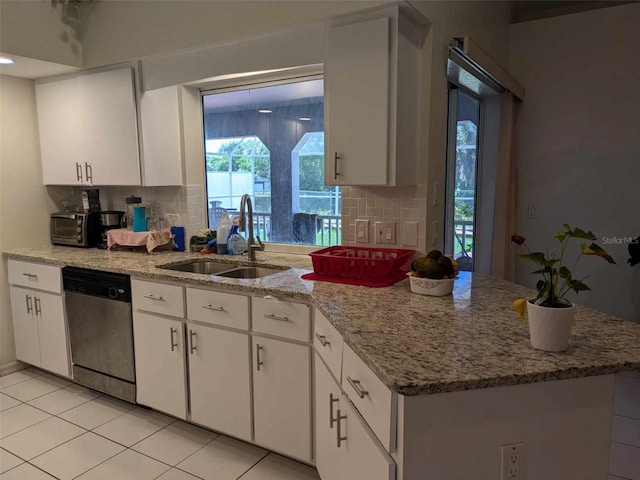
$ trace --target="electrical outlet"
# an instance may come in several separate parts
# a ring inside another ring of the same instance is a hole
[[[380,244],[385,243],[384,240],[384,230],[383,223],[381,222],[375,222],[374,227],[375,238],[375,242],[376,244]]]
[[[363,219],[358,219],[355,221],[356,229],[356,243],[369,243],[369,220]]]
[[[438,241],[439,223],[438,221],[433,221],[432,224],[432,245],[436,245]]]
[[[500,480],[526,480],[525,473],[525,460],[524,443],[505,445],[501,447],[501,473]]]

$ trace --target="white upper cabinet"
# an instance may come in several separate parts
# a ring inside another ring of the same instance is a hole
[[[137,113],[133,69],[127,67],[118,69],[37,83],[36,88],[42,164],[44,184],[71,185],[141,185],[138,139]]]
[[[401,14],[399,8],[392,8],[348,19],[342,19],[328,27],[325,56],[325,183],[329,185],[404,185],[415,184],[417,180],[418,128],[421,45],[421,30]]]
[[[143,170],[144,184],[152,186],[173,185],[183,185],[184,150],[182,130],[183,114],[183,104],[181,97],[181,87],[174,86],[143,92],[141,99]]]

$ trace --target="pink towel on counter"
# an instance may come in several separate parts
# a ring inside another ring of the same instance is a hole
[[[158,231],[136,232],[125,229],[115,229],[107,231],[107,243],[108,249],[139,247],[146,247],[149,253],[164,246],[173,247],[172,236],[170,229],[165,229]]]

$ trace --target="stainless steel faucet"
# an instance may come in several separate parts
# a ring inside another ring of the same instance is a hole
[[[244,194],[241,198],[240,207],[240,222],[238,230],[244,232],[246,231],[248,222],[248,258],[251,262],[256,260],[255,252],[258,250],[262,251],[266,248],[257,235],[254,240],[253,229],[253,215],[252,202],[250,197],[248,194]],[[247,212],[245,215],[245,204]]]

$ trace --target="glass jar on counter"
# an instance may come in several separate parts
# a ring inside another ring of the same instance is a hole
[[[125,199],[126,208],[125,209],[125,213],[122,218],[121,223],[121,228],[125,228],[129,230],[133,230],[134,208],[143,206],[141,197],[136,197],[135,195],[131,195]]]

